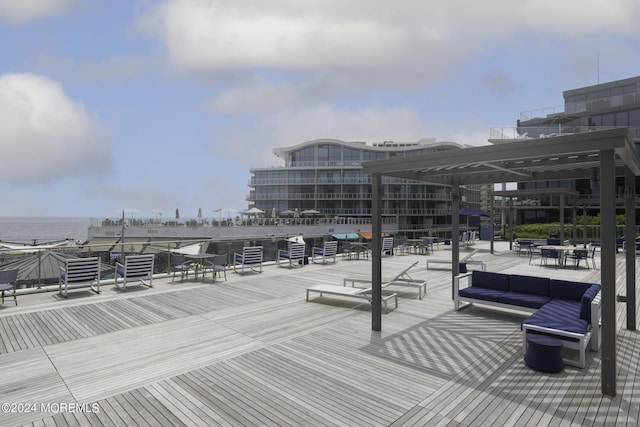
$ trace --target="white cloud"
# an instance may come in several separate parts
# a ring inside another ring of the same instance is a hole
[[[36,20],[63,13],[73,4],[75,0],[0,0],[0,20],[4,20],[10,22],[18,24]]]
[[[110,147],[104,141],[95,124],[86,113],[82,105],[70,99],[58,83],[48,78],[31,74],[5,74],[0,76],[0,145],[2,152],[0,159],[0,178],[6,181],[21,182],[42,182],[82,173],[99,173],[109,169],[111,162]]]
[[[171,65],[189,71],[215,71],[259,68],[314,72],[323,69],[342,70],[346,72],[376,74],[383,78],[389,69],[397,73],[393,78],[418,72],[437,78],[448,69],[479,50],[493,38],[506,37],[513,32],[522,31],[568,35],[576,38],[595,33],[611,34],[638,33],[637,19],[640,12],[640,4],[635,0],[613,0],[606,2],[567,0],[560,2],[549,0],[531,0],[516,2],[509,0],[461,1],[439,0],[430,1],[402,0],[392,3],[373,0],[329,0],[300,2],[291,0],[260,2],[245,0],[164,0],[144,12],[139,24],[153,33],[165,43]]]

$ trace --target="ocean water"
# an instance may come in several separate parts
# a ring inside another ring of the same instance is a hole
[[[31,244],[52,242],[67,239],[85,241],[87,238],[89,225],[91,224],[91,218],[75,217],[0,217],[0,241],[7,243],[26,243]]]

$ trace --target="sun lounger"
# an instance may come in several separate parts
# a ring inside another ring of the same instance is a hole
[[[462,266],[464,264],[465,268],[472,265],[479,266],[482,271],[486,271],[486,265],[484,261],[470,259],[479,251],[476,249],[471,252],[464,257],[459,261]],[[453,262],[450,260],[428,260],[426,266],[427,269],[447,269],[446,265],[450,266]],[[443,265],[443,267],[434,267],[433,264],[438,265]]]
[[[321,298],[325,294],[345,297],[349,298],[362,299],[366,300],[371,303],[372,294],[371,293],[371,288],[362,288],[348,287],[336,285],[316,285],[306,289],[306,300],[308,303],[309,299],[310,293],[319,293]],[[385,314],[388,312],[388,301],[392,298],[395,302],[395,308],[398,307],[397,293],[390,293],[386,295],[382,295],[382,302]]]
[[[394,276],[382,277],[381,283],[383,287],[392,286],[401,286],[417,288],[418,290],[418,299],[422,299],[426,292],[426,280],[413,279],[409,274],[409,271],[418,264],[418,260],[404,270]],[[343,279],[343,287],[347,287],[347,283],[351,283],[351,287],[354,287],[356,283],[364,283],[368,284],[372,283],[371,275],[350,275]]]

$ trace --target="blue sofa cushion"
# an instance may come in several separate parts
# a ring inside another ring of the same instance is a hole
[[[509,291],[522,294],[540,295],[548,297],[550,295],[549,290],[549,281],[550,279],[542,277],[538,277],[519,275],[509,275]]]
[[[591,283],[579,282],[565,281],[567,280],[550,279],[550,296],[553,298],[557,298],[576,301],[581,301],[581,299],[586,290],[590,288],[593,284]]]
[[[497,290],[505,292],[509,291],[509,275],[501,273],[489,272],[478,270],[474,270],[472,273],[472,286],[477,287]]]
[[[580,311],[581,303],[568,300],[554,299],[546,304],[524,321],[523,324],[528,324],[555,329],[582,334],[584,334],[588,331],[589,322],[580,317]]]
[[[594,298],[600,290],[600,285],[594,284],[588,288],[584,293],[581,300],[580,313],[580,318],[585,320],[589,322],[591,321],[591,304]]]
[[[505,291],[473,286],[462,289],[458,292],[461,297],[473,298],[487,301],[498,302],[501,295],[505,293]]]
[[[499,297],[499,302],[507,304],[520,306],[530,308],[539,309],[552,299],[548,296],[538,295],[526,293],[508,292]]]

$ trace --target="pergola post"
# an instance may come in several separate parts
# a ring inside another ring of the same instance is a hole
[[[382,209],[382,195],[381,174],[377,173],[372,173],[372,190],[372,262],[372,331],[381,331],[382,325],[382,304],[381,299],[382,295],[381,282],[381,263]]]
[[[636,330],[636,270],[635,266],[636,256],[635,233],[636,225],[635,200],[635,177],[630,169],[626,167],[625,180],[625,216],[626,220],[625,225],[626,253],[626,295],[627,327],[628,330]]]
[[[601,319],[601,344],[602,366],[601,375],[602,393],[611,396],[616,396],[616,280],[615,233],[616,229],[615,214],[615,166],[613,150],[600,150],[600,195],[601,217]]]
[[[452,180],[452,208],[451,206],[452,230],[451,242],[452,248],[452,299],[455,299],[453,281],[459,273],[459,258],[460,260],[459,251],[460,246],[459,231],[459,221],[460,199],[460,189],[458,180],[455,176]]]

